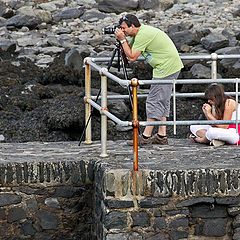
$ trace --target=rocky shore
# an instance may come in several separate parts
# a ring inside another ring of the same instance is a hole
[[[129,12],[136,14],[142,22],[158,27],[168,33],[175,43],[181,54],[208,54],[214,52],[221,54],[240,54],[240,4],[238,0],[217,0],[213,1],[205,0],[131,0],[124,2],[113,0],[33,0],[29,1],[17,0],[0,0],[0,141],[11,142],[42,141],[67,141],[78,140],[84,125],[84,78],[83,59],[87,56],[111,56],[115,43],[115,37],[110,34],[102,34],[102,28],[115,25],[121,16]],[[185,61],[180,78],[210,78],[210,62],[197,61]],[[196,119],[200,113],[201,99],[179,99],[177,103],[178,110],[177,114],[179,119]],[[240,77],[240,59],[218,61],[218,68],[219,77],[226,78]],[[128,101],[109,101],[109,110],[123,120],[132,119]],[[149,79],[151,76],[149,67],[143,63],[135,63],[131,65],[130,75],[143,79]],[[131,138],[131,131],[124,131],[109,120],[109,138],[113,140]],[[100,134],[100,121],[99,112],[93,111],[93,139],[99,139]],[[100,80],[98,74],[93,73],[93,94],[98,92]],[[125,90],[111,82],[108,91],[113,92],[125,93]],[[204,86],[183,86],[181,91],[201,91]],[[188,127],[178,127],[178,133],[176,137],[185,137],[188,131]],[[145,119],[144,101],[140,100],[140,119]],[[172,130],[170,126],[168,134],[172,135]],[[117,75],[121,75],[113,68]]]

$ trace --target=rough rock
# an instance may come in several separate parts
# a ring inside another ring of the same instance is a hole
[[[112,0],[56,0],[52,1],[42,0],[22,1],[0,0],[0,141],[12,142],[37,141],[57,141],[78,140],[81,132],[84,127],[84,72],[83,63],[85,56],[100,57],[112,56],[116,45],[115,37],[111,34],[103,34],[102,29],[107,26],[115,26],[118,22],[119,18],[127,13],[132,13],[137,15],[142,23],[158,27],[168,33],[172,38],[181,54],[209,54],[213,52],[220,54],[240,54],[239,45],[240,35],[239,18],[239,4],[238,0],[229,1],[225,0],[212,1],[204,0],[163,0],[135,0],[124,2]],[[184,67],[179,78],[208,78],[210,73],[210,63],[198,60],[184,61]],[[177,99],[177,115],[184,119],[198,119],[203,99]],[[223,78],[234,77],[239,77],[240,65],[240,59],[223,59],[218,61],[218,71]],[[131,120],[131,109],[129,100],[115,100],[109,102],[109,110],[123,120]],[[140,79],[151,79],[151,67],[145,62],[134,62],[127,67],[129,78],[136,77]],[[110,140],[131,138],[131,131],[119,127],[109,120],[108,132]],[[93,139],[100,139],[100,116],[98,111],[93,110]],[[110,80],[108,80],[108,93],[128,94],[127,90]],[[100,85],[100,79],[98,71],[92,71],[92,94],[97,95]],[[178,91],[189,92],[198,92],[204,90],[205,86],[193,85],[178,86]],[[144,99],[139,99],[139,118],[145,121],[145,104]],[[122,69],[118,71],[116,62],[114,61],[109,71],[120,77],[124,77]],[[188,126],[178,126],[178,137],[185,137],[188,131]],[[139,90],[144,91],[150,86],[141,86]],[[173,136],[173,129],[169,126],[169,135]],[[100,65],[106,68],[106,63]],[[191,108],[191,113],[185,110]],[[174,118],[171,112],[170,119]]]

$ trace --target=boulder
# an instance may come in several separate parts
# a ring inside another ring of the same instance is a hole
[[[185,45],[196,45],[197,43],[196,39],[195,34],[188,30],[184,30],[184,31],[177,32],[169,34],[170,38],[172,39],[176,46],[178,50],[181,50],[182,46]]]
[[[238,9],[233,12],[233,15],[235,18],[240,17],[240,7],[239,5]]]
[[[83,7],[80,7],[76,8],[70,8],[63,10],[59,12],[53,16],[53,20],[57,22],[61,20],[70,19],[78,18],[82,15],[84,14],[84,9]]]
[[[159,2],[160,4],[159,0],[139,0],[139,8],[142,9],[148,10],[153,9],[155,9],[159,7]]]
[[[233,47],[238,45],[238,41],[236,37],[236,34],[232,29],[226,28],[222,31],[223,36],[225,36],[229,41],[229,47]]]
[[[34,29],[40,23],[40,19],[34,16],[28,15],[15,15],[6,21],[6,24],[7,28],[22,28],[24,26],[28,27],[30,29]]]
[[[229,41],[225,36],[220,33],[211,33],[205,37],[204,36],[201,40],[201,42],[204,47],[205,48],[210,51],[213,52],[221,48],[227,47],[229,45]]]
[[[138,0],[121,1],[117,0],[97,0],[98,6],[99,11],[107,13],[116,13],[118,14],[124,12],[128,12],[133,10],[137,10],[138,6]]]
[[[16,42],[12,40],[8,40],[2,39],[0,37],[0,54],[2,50],[3,51],[14,52],[16,49]]]
[[[211,67],[207,67],[203,65],[198,63],[199,64],[195,64],[191,67],[190,71],[192,75],[192,78],[203,79],[210,79],[211,77]],[[221,76],[222,75],[218,74],[217,78],[221,78]]]
[[[173,8],[173,6],[175,2],[174,0],[161,0],[160,3],[160,9],[164,11],[170,9],[172,6]]]
[[[219,61],[219,68],[222,74],[229,78],[234,77],[232,78],[237,77],[239,78],[240,68],[240,59],[236,59],[232,58],[234,59],[223,59]],[[217,50],[216,53],[220,55],[229,54],[240,54],[240,46],[235,46],[237,47],[228,47]]]
[[[14,15],[14,11],[10,8],[6,6],[7,5],[2,2],[0,2],[0,17],[2,17],[8,19],[6,18],[10,18]]]

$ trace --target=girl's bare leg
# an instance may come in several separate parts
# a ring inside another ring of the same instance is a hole
[[[201,143],[206,143],[204,144],[209,143],[209,141],[206,137],[206,131],[205,129],[201,129],[196,132],[197,137],[193,140],[196,142]]]

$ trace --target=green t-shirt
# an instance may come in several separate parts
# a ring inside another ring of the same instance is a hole
[[[183,65],[177,50],[174,44],[167,34],[157,28],[142,24],[141,25],[137,34],[133,39],[132,44],[132,49],[140,51],[143,56],[146,60],[153,68],[153,78],[163,78],[175,73],[179,71],[183,68]]]

